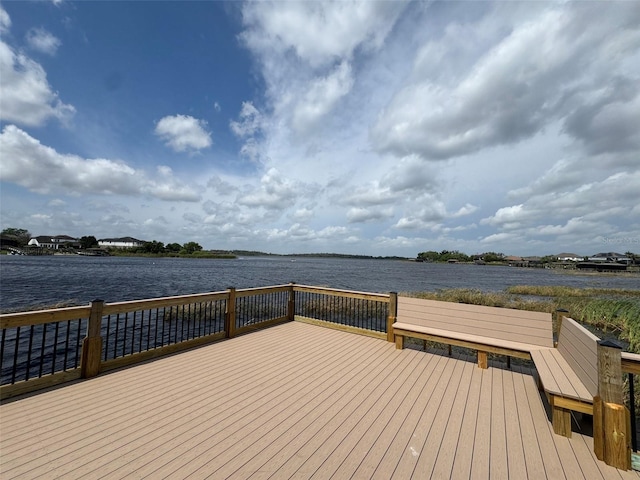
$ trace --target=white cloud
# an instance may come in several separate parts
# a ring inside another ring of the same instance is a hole
[[[71,105],[63,103],[49,85],[46,74],[42,66],[25,55],[16,51],[0,40],[0,76],[2,84],[2,107],[0,111],[0,120],[33,127],[42,126],[48,119],[55,118],[63,122],[67,121],[75,114],[75,108]]]
[[[423,48],[440,55],[418,55],[413,74],[380,115],[372,131],[372,140],[381,151],[389,151],[400,157],[412,152],[428,159],[442,159],[468,154],[493,145],[516,143],[535,134],[555,119],[571,117],[600,87],[593,79],[619,70],[619,65],[612,59],[632,52],[640,46],[640,32],[627,17],[638,17],[635,4],[608,4],[609,22],[598,22],[597,26],[584,30],[582,22],[591,15],[598,15],[599,7],[579,4],[560,4],[540,10],[525,21],[518,17],[502,15],[502,3],[494,6],[495,11],[468,33],[467,42],[489,43],[489,49],[478,50],[469,60],[473,62],[471,68],[467,65],[443,78],[441,66],[459,53],[468,57],[473,50],[450,37],[461,33],[455,30],[446,31],[441,40],[428,39]],[[567,129],[585,142],[590,142],[591,126],[583,130]],[[615,138],[634,136],[635,132],[622,131],[610,134]],[[619,105],[623,118],[636,118],[633,109],[624,112]],[[596,109],[605,117],[607,101],[598,104]]]
[[[11,22],[12,24],[10,17],[7,12],[3,9],[1,5],[0,6],[0,34],[4,34],[3,35],[8,33],[11,27]]]
[[[349,223],[361,223],[385,220],[393,217],[393,208],[359,208],[355,207],[348,210],[347,215],[347,219]]]
[[[61,193],[74,196],[85,194],[108,195],[135,195],[146,194],[161,199],[169,200],[196,201],[200,196],[189,187],[182,185],[171,176],[171,170],[166,167],[159,167],[160,181],[150,180],[144,172],[134,169],[122,161],[105,159],[85,159],[75,155],[58,153],[52,148],[44,145],[14,125],[7,125],[0,136],[0,149],[3,159],[2,169],[0,169],[0,179],[18,184],[34,192],[42,194]]]
[[[470,215],[477,211],[479,207],[476,206],[469,203],[467,203],[457,211],[450,216],[455,217],[460,217]]]
[[[62,42],[52,34],[43,28],[31,28],[26,35],[26,41],[30,48],[39,52],[49,55],[55,55]]]
[[[283,210],[294,205],[296,199],[299,194],[299,188],[287,179],[276,169],[272,168],[261,178],[260,187],[256,190],[252,188],[244,194],[240,195],[237,199],[237,203],[244,206],[255,208],[264,208],[270,210]]]
[[[254,51],[270,50],[284,56],[290,49],[302,60],[315,68],[328,65],[338,59],[350,57],[356,48],[362,46],[366,49],[375,49],[380,47],[400,14],[406,5],[406,1],[380,2],[328,1],[322,2],[283,2],[266,1],[262,2],[248,2],[243,7],[243,20],[247,28],[242,35],[243,40]]]
[[[293,129],[298,133],[305,134],[318,127],[319,122],[333,109],[341,98],[348,94],[353,85],[353,79],[351,67],[347,62],[342,62],[336,69],[325,77],[321,77],[313,80],[307,87],[307,91],[294,107],[292,118]]]
[[[198,151],[210,147],[212,143],[210,134],[207,130],[207,122],[187,115],[175,115],[173,116],[165,116],[157,122],[155,129],[155,134],[161,138],[167,146],[171,147],[175,152],[194,151]]]
[[[262,116],[257,108],[250,102],[243,102],[239,116],[240,121],[230,121],[230,128],[238,137],[243,138],[253,136],[260,131],[262,124]]]

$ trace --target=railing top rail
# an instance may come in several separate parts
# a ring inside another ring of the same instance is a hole
[[[636,375],[640,375],[640,354],[636,354],[629,352],[621,352],[622,362],[622,371],[627,373],[631,373]]]
[[[58,322],[70,320],[75,320],[81,318],[88,318],[91,311],[91,306],[77,306],[75,307],[66,307],[62,308],[4,314],[0,315],[0,329],[35,325],[47,323]]]
[[[287,291],[291,289],[291,285],[276,285],[274,286],[264,287],[260,287],[241,289],[236,290],[236,298],[240,297],[253,296],[257,295],[273,293]]]
[[[330,295],[346,297],[357,298],[382,302],[389,302],[390,295],[388,294],[365,292],[354,291],[330,288],[328,287],[320,287],[294,284],[294,291],[306,292]]]
[[[104,304],[103,315],[123,313],[139,310],[168,307],[211,301],[221,300],[228,298],[228,291],[216,292],[175,296],[120,302]]]

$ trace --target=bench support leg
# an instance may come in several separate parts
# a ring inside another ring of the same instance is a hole
[[[396,349],[403,349],[404,347],[404,336],[400,335],[395,335],[395,339]]]
[[[487,352],[478,351],[477,356],[478,354],[478,367],[480,368],[487,369],[488,367],[488,356]]]
[[[553,404],[553,397],[551,397],[552,415],[552,421],[554,433],[564,436],[570,439],[572,435],[571,424],[571,415],[570,411],[564,408],[558,407]]]

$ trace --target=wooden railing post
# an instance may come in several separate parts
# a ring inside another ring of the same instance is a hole
[[[295,285],[292,281],[289,285],[289,297],[288,301],[287,312],[288,320],[290,321],[294,321],[295,317],[295,292],[294,285]]]
[[[236,303],[236,291],[235,287],[228,287],[228,296],[226,304],[225,319],[225,328],[226,338],[231,338],[235,336],[236,322],[236,313],[235,309]]]
[[[390,342],[395,342],[393,331],[393,324],[395,323],[397,315],[397,292],[390,292],[389,297],[389,302],[387,322],[387,340]]]
[[[631,436],[629,411],[623,404],[621,358],[621,347],[613,342],[606,340],[598,342],[598,394],[594,399],[594,417],[593,421],[594,451],[596,457],[609,465],[619,469],[627,470],[631,468],[631,449],[630,444]]]
[[[103,341],[101,334],[102,313],[104,305],[104,301],[98,299],[91,302],[91,310],[88,322],[86,338],[83,338],[81,360],[80,364],[82,378],[88,378],[93,377],[99,374],[101,365],[102,345]]]

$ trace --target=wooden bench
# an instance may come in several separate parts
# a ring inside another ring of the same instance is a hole
[[[538,373],[539,383],[547,395],[552,409],[552,420],[554,432],[567,437],[571,437],[571,411],[575,411],[593,416],[593,398],[598,394],[598,361],[597,346],[598,338],[571,318],[563,317],[559,329],[557,348],[532,351],[531,355]]]
[[[478,352],[478,365],[482,368],[488,368],[487,354],[492,353],[528,359],[531,351],[553,348],[552,318],[550,314],[512,309],[481,306],[404,297],[398,297],[396,321],[393,325],[393,333],[397,348],[402,349],[404,345],[404,337],[410,337],[473,349]]]

